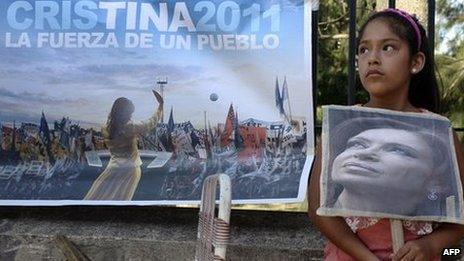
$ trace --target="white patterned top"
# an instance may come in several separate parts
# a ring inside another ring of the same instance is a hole
[[[421,236],[429,234],[433,232],[433,223],[425,221],[415,221],[403,220],[403,227],[412,233]],[[380,220],[379,218],[361,217],[345,217],[345,221],[354,233],[355,233],[359,230],[367,228],[376,224]]]

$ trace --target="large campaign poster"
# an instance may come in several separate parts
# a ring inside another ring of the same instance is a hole
[[[203,180],[210,174],[225,173],[231,177],[233,203],[298,202],[304,199],[314,148],[310,58],[310,1],[297,0],[171,1],[137,0],[128,1],[70,0],[2,0],[0,7],[0,205],[128,204],[172,204],[199,203]]]

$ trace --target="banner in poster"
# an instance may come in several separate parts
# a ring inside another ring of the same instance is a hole
[[[304,199],[314,151],[313,110],[311,84],[311,18],[311,2],[302,0],[166,1],[138,0],[105,1],[101,0],[4,0],[1,5],[0,36],[0,201],[0,205],[53,205],[92,204],[157,205],[198,204],[202,183],[210,174],[225,173],[231,177],[233,203],[299,202]]]

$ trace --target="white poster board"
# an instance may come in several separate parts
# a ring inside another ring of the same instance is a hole
[[[464,223],[462,193],[462,189],[454,146],[454,141],[450,122],[444,117],[427,112],[421,113],[406,113],[387,110],[359,107],[327,106],[324,110],[323,135],[323,168],[321,180],[321,206],[317,213],[321,215],[334,216],[357,216],[460,223]]]

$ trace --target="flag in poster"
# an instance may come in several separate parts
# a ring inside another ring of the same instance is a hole
[[[0,80],[0,205],[130,204],[137,205],[198,203],[204,178],[217,173],[225,173],[231,177],[233,203],[298,202],[304,200],[314,148],[313,115],[310,67],[311,1],[300,0],[170,1],[166,2],[149,0],[119,1],[88,0],[62,1],[5,0],[0,7],[0,12],[3,18],[0,22],[0,69],[3,76]]]

